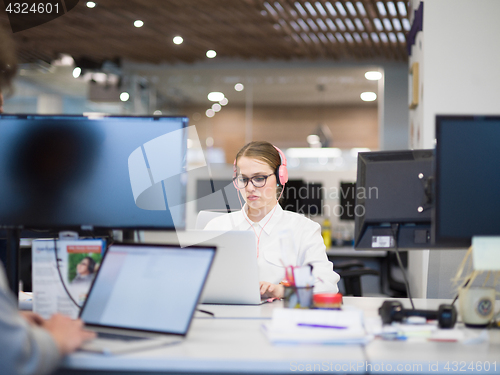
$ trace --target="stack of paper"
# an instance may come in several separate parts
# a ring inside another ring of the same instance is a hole
[[[363,324],[363,311],[358,309],[340,310],[328,310],[274,309],[273,314],[272,321],[263,325],[262,329],[267,338],[274,344],[287,343],[328,344],[364,344],[370,341],[374,337],[366,334]]]

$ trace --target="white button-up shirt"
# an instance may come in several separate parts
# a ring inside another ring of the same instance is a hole
[[[338,288],[337,284],[340,279],[339,275],[333,271],[333,264],[328,260],[323,239],[321,235],[321,225],[297,213],[283,210],[279,204],[260,221],[254,224],[247,216],[247,206],[246,203],[242,210],[217,217],[211,220],[204,229],[221,231],[228,230],[252,230],[252,226],[256,233],[258,246],[258,261],[260,280],[278,284],[285,278],[284,264],[295,266],[301,266],[309,264],[313,265],[313,274],[315,278],[314,293],[338,293]],[[280,241],[285,236],[289,239],[287,249],[282,249]]]

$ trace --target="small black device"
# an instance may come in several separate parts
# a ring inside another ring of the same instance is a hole
[[[405,317],[416,316],[420,316],[432,320],[437,320],[440,328],[453,328],[457,319],[457,313],[455,308],[453,305],[445,304],[441,304],[437,310],[405,309],[400,301],[393,300],[385,300],[379,310],[379,315],[381,316],[383,324],[390,324],[394,321],[401,322]]]

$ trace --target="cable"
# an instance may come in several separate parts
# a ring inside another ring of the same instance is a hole
[[[400,253],[398,248],[398,244],[397,237],[399,230],[399,224],[395,224],[396,228],[396,230],[394,233],[394,229],[391,225],[391,227],[393,234],[395,245],[394,249],[395,249],[397,261],[398,261],[398,264],[401,269],[407,294],[411,304],[413,310],[415,310],[415,308],[413,300],[410,291],[410,289],[405,270],[400,257]]]
[[[462,287],[463,288],[467,286],[470,282],[472,278],[473,277],[469,277],[468,279]],[[459,294],[457,293],[452,302],[451,305],[454,305],[457,300],[459,296]]]
[[[55,237],[53,238],[54,246],[54,251],[56,263],[56,266],[61,283],[66,293],[70,299],[78,309],[81,309],[81,307],[74,299],[71,295],[66,286],[63,280],[62,275],[60,270],[59,261],[62,260],[58,258],[57,241]]]
[[[215,317],[215,314],[212,312],[205,310],[201,309],[197,309],[198,312],[199,310],[199,312],[207,314],[213,317]]]

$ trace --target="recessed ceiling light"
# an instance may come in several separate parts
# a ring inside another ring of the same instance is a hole
[[[221,105],[218,103],[214,103],[212,106],[212,110],[215,112],[219,112],[221,109]]]
[[[221,92],[210,92],[207,97],[210,101],[217,102],[222,101],[220,100],[224,99],[224,94]]]
[[[376,100],[377,96],[376,93],[372,92],[362,92],[360,96],[363,101],[372,101]]]
[[[144,24],[144,22],[140,20],[136,20],[135,22],[134,20],[134,26],[138,28],[142,27]]]
[[[242,91],[244,89],[244,85],[241,83],[237,83],[236,85],[235,83],[234,89],[237,91]]]
[[[130,96],[128,92],[122,92],[120,95],[120,100],[124,102],[129,100]]]
[[[73,71],[73,73],[72,73],[74,78],[78,78],[81,74],[81,70],[82,71],[80,67],[75,67]]]
[[[382,77],[382,73],[377,71],[369,71],[365,73],[365,78],[368,80],[380,80]]]
[[[162,111],[160,110],[155,110],[153,114],[154,115],[162,115]]]
[[[207,109],[206,112],[206,116],[210,118],[213,117],[214,117],[215,113],[212,109]]]
[[[228,104],[228,100],[227,98],[223,98],[223,99],[219,101],[220,105],[224,106]]]
[[[96,3],[92,1],[88,1],[86,4],[87,7],[90,8],[94,8],[96,5]]]
[[[216,53],[214,50],[209,50],[206,52],[206,56],[209,58],[213,58],[216,57],[217,54]]]
[[[173,39],[173,43],[177,45],[179,45],[183,43],[183,38],[180,36],[175,36]]]

